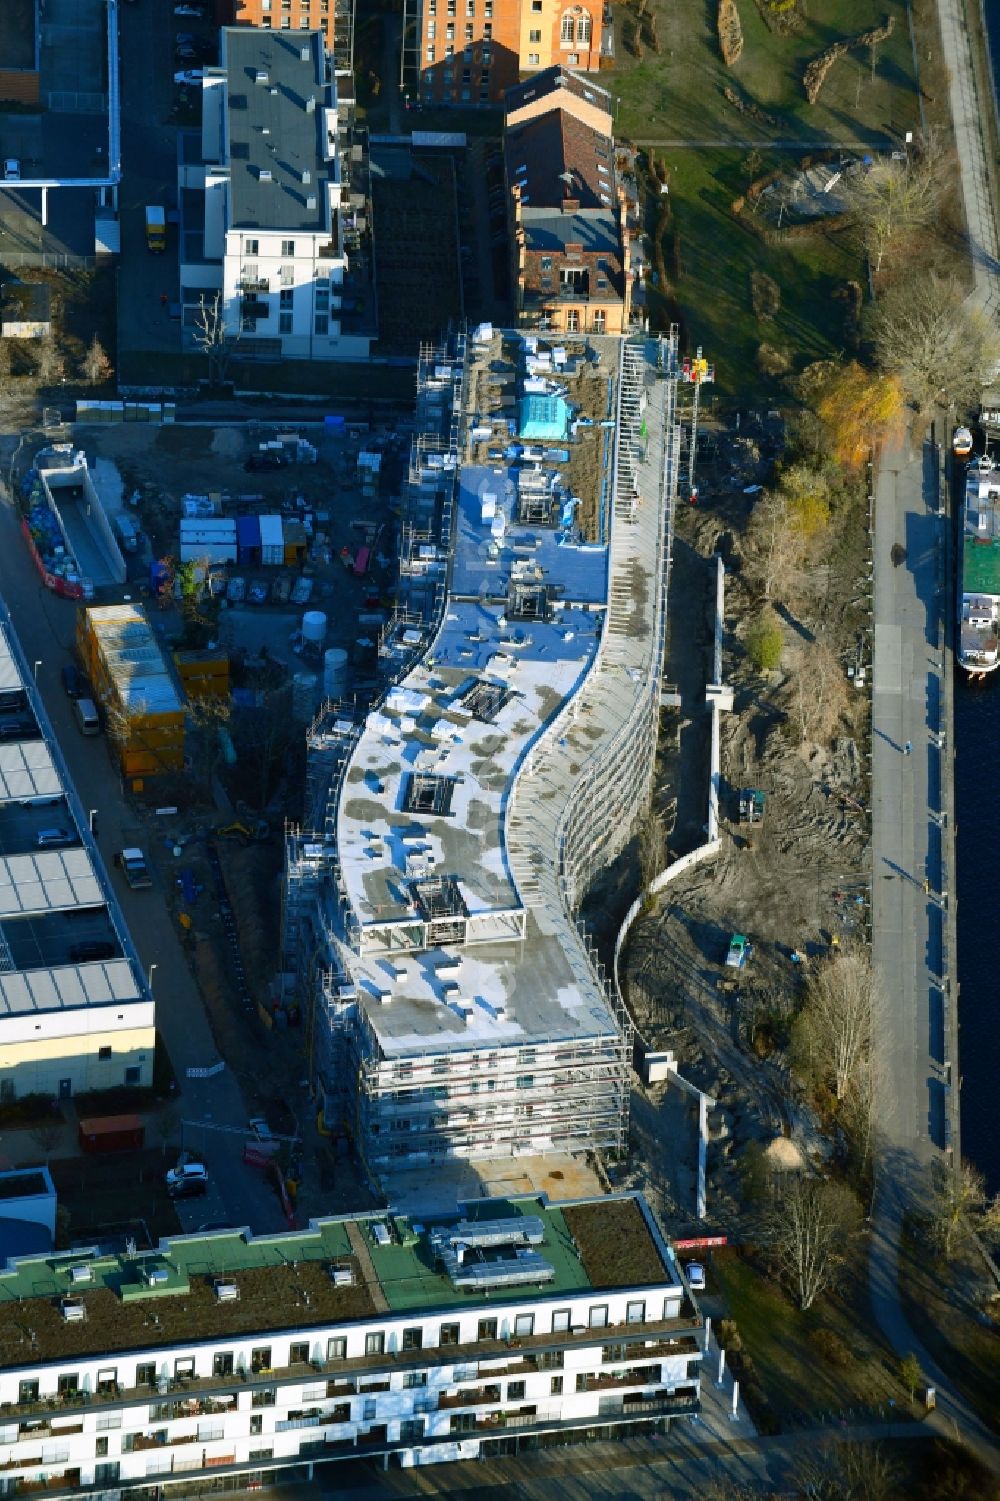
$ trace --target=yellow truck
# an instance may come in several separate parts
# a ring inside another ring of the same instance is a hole
[[[166,245],[166,212],[164,207],[147,205],[145,211],[146,240],[148,249],[153,252],[164,252]]]

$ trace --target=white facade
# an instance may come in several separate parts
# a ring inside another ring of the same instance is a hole
[[[610,1434],[637,1423],[649,1430],[698,1411],[700,1322],[665,1246],[661,1278],[650,1287],[536,1292],[514,1299],[473,1293],[460,1306],[388,1310],[347,1322],[301,1320],[295,1329],[207,1338],[102,1354],[100,1325],[87,1320],[87,1253],[62,1257],[68,1300],[84,1306],[82,1338],[94,1353],[45,1360],[5,1361],[0,1376],[0,1495],[18,1494],[40,1480],[49,1495],[167,1485],[180,1495],[194,1472],[260,1472],[279,1481],[288,1467],[368,1454],[388,1454],[404,1465],[477,1456],[497,1440],[605,1426]],[[142,1304],[150,1327],[158,1304],[152,1295]],[[356,1236],[371,1227],[358,1221]]]

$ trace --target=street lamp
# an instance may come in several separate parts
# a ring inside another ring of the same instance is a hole
[[[33,663],[33,681],[37,684],[38,669],[42,664],[42,659],[35,659]]]
[[[153,983],[153,975],[157,968],[157,963],[154,962],[149,965],[148,974],[148,989],[152,995]]]

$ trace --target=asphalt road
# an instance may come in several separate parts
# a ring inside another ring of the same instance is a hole
[[[163,897],[157,890],[132,893],[117,870],[110,876],[143,966],[156,965],[153,982],[158,1028],[164,1039],[181,1088],[181,1110],[187,1119],[233,1128],[233,1135],[207,1129],[188,1133],[188,1140],[198,1151],[205,1147],[211,1183],[206,1197],[178,1201],[178,1214],[185,1229],[215,1221],[251,1226],[260,1233],[281,1230],[286,1222],[274,1191],[241,1158],[248,1114],[237,1079],[228,1069],[210,1079],[187,1079],[186,1069],[214,1065],[218,1055],[201,1000]],[[123,798],[120,777],[109,756],[105,737],[81,737],[60,682],[60,668],[70,655],[75,627],[75,606],[40,587],[9,502],[0,502],[0,588],[28,663],[40,659],[37,679],[43,702],[85,811],[96,808],[100,850],[108,867],[113,853],[134,836],[134,819]]]

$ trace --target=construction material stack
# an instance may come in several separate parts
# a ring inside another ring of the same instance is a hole
[[[184,764],[184,710],[181,697],[163,652],[142,608],[131,604],[83,608],[77,615],[77,646],[86,673],[103,708],[107,730],[118,751],[123,775],[135,779],[181,771]]]

